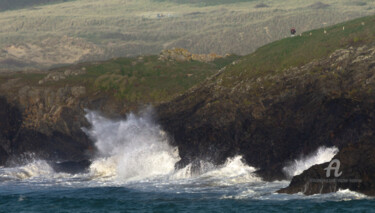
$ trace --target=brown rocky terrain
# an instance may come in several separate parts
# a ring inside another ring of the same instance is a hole
[[[66,36],[61,37],[57,37],[42,39],[41,41],[27,42],[9,45],[3,48],[2,49],[0,55],[0,63],[4,64],[3,69],[5,68],[9,70],[30,67],[49,68],[57,65],[74,64],[89,60],[98,60],[105,54],[105,50],[94,44],[83,39]]]
[[[208,54],[193,54],[188,51],[188,50],[181,48],[172,48],[174,49],[164,50],[162,51],[159,57],[159,60],[163,60],[164,61],[168,60],[177,61],[195,61],[206,62],[211,62],[217,59],[223,58],[223,56],[218,55],[214,53]]]

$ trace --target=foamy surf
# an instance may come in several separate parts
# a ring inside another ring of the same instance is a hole
[[[68,177],[71,175],[64,173],[56,173],[52,168],[46,161],[42,160],[38,160],[34,159],[36,160],[30,160],[30,162],[20,166],[9,168],[0,168],[0,180],[6,181],[13,180],[18,180],[16,181],[31,179],[56,179],[64,177]]]
[[[217,195],[219,199],[281,200],[281,201],[293,199],[302,200],[340,200],[367,199],[364,195],[346,190],[341,190],[335,193],[323,195],[306,196],[301,194],[290,195],[274,193],[279,189],[286,187],[289,183],[288,181],[270,182],[264,182],[255,174],[256,168],[250,166],[245,163],[241,156],[230,157],[223,165],[217,166],[205,161],[199,161],[199,171],[193,170],[192,164],[175,171],[174,164],[180,160],[177,147],[170,146],[167,135],[152,119],[151,112],[147,111],[139,116],[130,113],[125,120],[110,120],[94,112],[87,112],[87,119],[92,124],[91,128],[84,131],[94,140],[99,152],[97,157],[92,163],[87,173],[73,175],[54,172],[47,162],[40,160],[34,160],[25,165],[12,168],[0,168],[0,187],[6,186],[8,183],[28,185],[32,186],[36,185],[46,187],[71,187],[75,188],[98,187],[123,187],[149,193],[198,194],[203,193]],[[298,174],[312,165],[330,160],[337,153],[337,148],[328,148],[322,147],[310,156],[298,159],[286,168],[290,175]]]

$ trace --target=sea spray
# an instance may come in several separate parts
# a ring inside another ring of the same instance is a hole
[[[205,173],[200,176],[204,178],[213,177],[217,185],[232,185],[242,183],[262,182],[260,178],[254,173],[257,169],[253,167],[247,165],[242,158],[242,156],[236,156],[232,158],[228,158],[225,164]]]
[[[0,168],[0,180],[21,180],[39,177],[51,177],[55,174],[53,170],[47,162],[43,160],[31,160],[30,162],[24,165],[14,167],[10,168]]]
[[[165,181],[172,180],[187,179],[191,178],[209,180],[213,182],[217,182],[216,185],[225,185],[243,182],[252,182],[261,180],[253,173],[256,169],[243,163],[242,156],[236,156],[227,160],[226,163],[220,166],[216,166],[212,163],[201,160],[194,163],[199,163],[199,171],[193,171],[191,163],[184,168],[175,171],[174,166],[180,159],[177,148],[169,145],[168,138],[165,132],[152,119],[152,110],[149,109],[138,116],[131,113],[123,120],[114,120],[108,119],[95,112],[91,111],[87,113],[86,117],[93,127],[84,131],[94,140],[99,152],[99,157],[92,164],[90,168],[92,178],[114,179],[118,181],[135,181],[139,180],[161,178]]]
[[[174,166],[176,162],[180,160],[178,153],[178,149],[169,145],[168,138],[158,125],[153,122],[150,108],[138,116],[134,114],[129,114],[125,120],[113,121],[102,116],[95,112],[88,112],[86,117],[92,125],[91,129],[84,130],[95,142],[95,144],[99,151],[100,157],[94,161],[91,167],[91,171],[95,176],[113,177],[123,181],[136,180],[148,178],[154,178],[158,176],[170,174],[174,172]]]
[[[297,159],[290,163],[285,167],[284,166],[283,170],[287,176],[291,178],[292,177],[300,174],[307,169],[314,165],[323,163],[328,162],[337,154],[339,150],[335,147],[332,147],[328,148],[324,146],[318,148],[318,150],[311,154],[307,156]]]

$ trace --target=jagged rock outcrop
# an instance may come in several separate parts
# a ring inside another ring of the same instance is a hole
[[[79,118],[83,113],[74,108],[62,107],[55,112],[51,120],[46,119],[45,115],[41,109],[32,105],[27,108],[20,103],[17,104],[9,103],[3,96],[0,100],[0,106],[1,110],[0,117],[1,121],[0,126],[0,165],[11,165],[15,163],[21,163],[29,158],[37,158],[55,161],[78,161],[90,158],[89,150],[92,149],[92,143],[86,135],[81,130],[81,126],[88,126],[87,121]],[[27,104],[32,103],[31,99]]]
[[[362,193],[371,196],[375,196],[375,137],[367,137],[357,143],[353,143],[342,148],[338,154],[332,159],[339,160],[340,164],[339,166],[334,164],[331,165],[339,170],[337,170],[338,178],[334,174],[335,170],[330,171],[328,178],[326,169],[329,166],[330,162],[313,166],[299,175],[294,177],[288,187],[280,190],[277,192],[290,194],[297,193],[303,193],[307,195],[336,192],[340,189],[348,189]]]
[[[86,88],[82,86],[43,87],[39,86],[31,85],[18,79],[13,79],[1,85],[1,93],[4,97],[1,98],[0,105],[3,109],[0,114],[0,120],[5,121],[1,123],[0,164],[0,165],[16,163],[24,158],[34,157],[44,159],[56,161],[63,161],[68,160],[72,161],[90,159],[90,150],[93,150],[93,144],[85,134],[81,128],[89,125],[84,116],[84,107],[82,101],[86,94]]]
[[[15,139],[19,133],[19,130],[21,126],[22,122],[22,115],[20,110],[13,106],[12,106],[8,103],[7,102],[5,98],[1,97],[0,98],[0,121],[1,119],[0,126],[0,165],[4,165],[8,159],[10,154],[9,152],[11,145],[11,141]]]
[[[51,72],[44,78],[37,83],[42,84],[48,82],[55,82],[66,79],[67,78],[71,76],[76,76],[84,74],[86,74],[86,69],[87,68],[83,67],[80,69],[68,69],[63,72],[55,71],[56,72]]]
[[[208,54],[193,54],[188,51],[188,50],[181,48],[175,48],[167,50],[163,50],[159,56],[159,60],[167,61],[168,60],[172,60],[181,62],[194,60],[193,61],[207,62],[211,62],[219,58],[223,58],[223,56],[218,55],[214,53]]]
[[[375,52],[375,44],[338,50],[333,53],[329,57],[311,62],[303,66],[290,68],[281,72],[271,72],[252,78],[243,78],[228,86],[222,82],[226,71],[222,72],[169,103],[158,106],[159,120],[162,125],[174,138],[174,145],[179,146],[181,161],[176,165],[182,167],[196,159],[203,159],[219,164],[224,162],[228,156],[243,155],[247,163],[258,168],[258,174],[266,180],[282,179],[286,178],[282,171],[285,164],[303,155],[311,153],[321,146],[336,146],[340,149],[347,144],[358,141],[364,136],[374,134],[375,118]]]

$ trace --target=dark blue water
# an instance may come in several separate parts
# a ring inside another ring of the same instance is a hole
[[[375,212],[375,202],[368,199],[341,201],[331,201],[323,199],[297,199],[277,200],[237,199],[221,199],[222,194],[208,193],[181,193],[147,192],[121,187],[70,188],[62,188],[58,189],[48,188],[41,189],[23,188],[21,192],[19,188],[15,187],[4,191],[4,187],[0,193],[0,212],[311,212]]]

